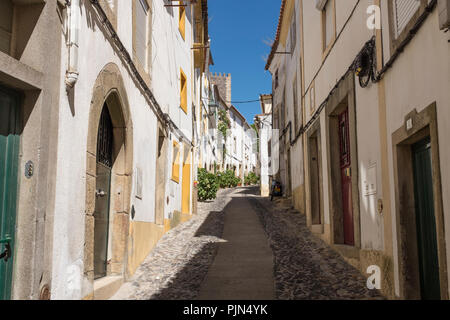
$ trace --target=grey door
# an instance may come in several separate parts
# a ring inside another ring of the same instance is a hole
[[[110,201],[110,192],[112,165],[112,161],[113,135],[111,118],[107,107],[105,103],[101,116],[99,127],[97,144],[96,191],[96,198],[94,216],[94,278],[97,279],[107,275],[108,253],[109,219]]]

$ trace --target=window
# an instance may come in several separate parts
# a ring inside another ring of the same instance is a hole
[[[275,87],[274,87],[275,89],[278,88],[279,82],[279,75],[278,70],[276,70],[275,75]]]
[[[394,17],[395,37],[396,39],[400,35],[414,15],[420,7],[422,1],[418,0],[394,0]]]
[[[187,115],[187,80],[186,76],[183,71],[184,70],[180,70],[180,106]]]
[[[294,9],[293,18],[293,20],[290,31],[290,44],[291,50],[290,50],[292,54],[295,52],[297,35],[296,30],[297,32],[296,14]]]
[[[326,51],[334,39],[335,35],[335,13],[334,0],[328,0],[323,9],[322,14],[323,36],[323,51]]]
[[[185,26],[186,10],[182,2],[183,1],[180,1],[179,14],[179,31],[184,41],[185,38]]]
[[[179,183],[180,162],[180,148],[178,143],[174,141],[173,144],[172,166],[172,180],[178,183]]]
[[[310,105],[310,114],[312,115],[314,113],[315,109],[315,83],[313,82],[310,89],[309,94],[310,95],[309,99]]]
[[[391,52],[395,52],[406,38],[410,36],[410,31],[419,20],[420,16],[425,12],[430,0],[394,0],[388,1],[389,19],[390,46]]]
[[[12,32],[13,18],[13,3],[9,0],[1,0],[0,3],[0,51],[10,55],[11,47]]]
[[[135,0],[135,43],[134,48],[136,57],[142,67],[147,70],[148,61],[147,57],[148,57],[147,51],[148,41],[149,17],[149,11],[150,9],[147,0]]]
[[[298,105],[297,86],[297,76],[295,76],[293,83],[293,104],[294,120],[294,124],[295,132],[297,132],[299,124],[298,117]]]

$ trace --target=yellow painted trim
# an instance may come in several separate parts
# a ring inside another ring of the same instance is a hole
[[[185,74],[181,68],[180,69],[180,108],[187,114],[188,103],[187,100],[187,78]]]
[[[164,234],[164,227],[160,225],[156,225],[155,223],[146,222],[132,221],[130,224],[129,238],[128,257],[128,273],[132,276],[140,265],[154,248],[158,242]]]
[[[182,175],[182,197],[181,210],[183,214],[190,214],[190,208],[191,174],[191,151],[189,151],[189,153],[187,157],[186,156],[186,161],[183,162]]]
[[[186,22],[185,24],[186,18],[186,11],[185,7],[179,6],[179,31],[184,41],[185,39],[185,28]],[[180,2],[180,5],[182,4],[181,0]]]
[[[82,300],[94,300],[94,294],[92,293],[82,298]]]
[[[180,159],[180,150],[179,145],[175,140],[173,143],[172,166],[172,178],[171,178],[174,182],[179,183],[180,177],[179,178]],[[177,154],[175,156],[175,148],[178,148]]]

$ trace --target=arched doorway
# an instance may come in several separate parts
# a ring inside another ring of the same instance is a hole
[[[96,81],[94,88],[89,118],[89,128],[87,146],[86,184],[85,242],[84,265],[85,284],[82,295],[86,298],[109,298],[97,295],[97,281],[104,277],[126,278],[127,262],[127,243],[129,234],[133,162],[133,129],[128,101],[123,81],[117,66],[109,63],[100,73]]]

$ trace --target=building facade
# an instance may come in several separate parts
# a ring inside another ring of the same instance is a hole
[[[154,1],[150,0],[112,1],[21,1],[5,0],[0,2],[0,75],[1,113],[0,152],[1,250],[7,252],[7,259],[0,260],[0,299],[104,299],[110,297],[136,270],[165,232],[192,217],[196,201],[194,185],[198,162],[197,143],[200,139],[198,115],[203,105],[202,86],[208,87],[208,69],[210,62],[207,1]]]
[[[281,131],[274,139],[280,139],[280,172],[273,177],[282,181],[287,196],[291,196],[297,209],[306,214],[308,225],[312,232],[330,244],[348,261],[366,275],[375,267],[381,273],[381,290],[387,297],[401,299],[449,299],[449,244],[450,204],[445,195],[449,193],[450,169],[447,164],[450,150],[442,143],[448,134],[445,123],[449,120],[450,55],[448,1],[337,1],[333,0],[301,1],[283,0],[276,38],[266,67],[273,75],[273,128]]]

